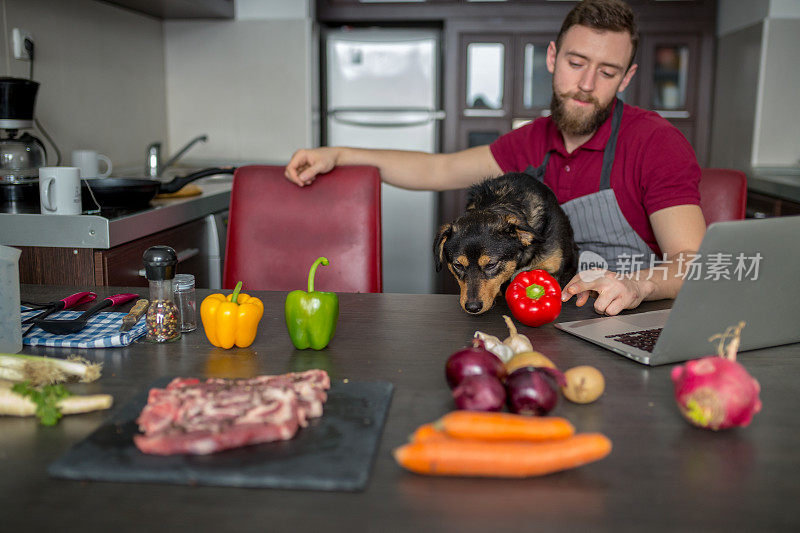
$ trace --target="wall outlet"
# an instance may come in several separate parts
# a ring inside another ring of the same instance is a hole
[[[13,28],[12,33],[12,44],[14,59],[21,60],[30,61],[31,57],[29,52],[23,43],[26,39],[33,43],[33,36],[29,31],[18,28]]]

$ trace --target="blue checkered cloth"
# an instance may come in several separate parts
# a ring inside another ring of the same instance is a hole
[[[70,348],[103,348],[127,346],[146,333],[146,323],[143,316],[128,332],[120,332],[122,320],[126,313],[118,312],[100,312],[90,318],[86,326],[80,332],[64,335],[59,335],[48,333],[35,325],[23,339],[23,344],[33,346],[61,347]],[[74,311],[64,310],[49,315],[46,319],[74,319],[81,315],[83,311]],[[41,310],[30,310],[22,307],[22,320],[41,312]],[[22,326],[24,331],[28,324]]]

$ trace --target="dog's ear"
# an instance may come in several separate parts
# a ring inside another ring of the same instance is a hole
[[[504,219],[508,225],[510,232],[515,235],[518,240],[525,246],[529,246],[535,243],[541,243],[545,241],[537,235],[535,229],[528,225],[526,221],[515,215],[511,214],[507,214]]]
[[[452,225],[448,223],[449,224],[442,225],[435,239],[433,248],[435,263],[435,267],[436,273],[440,271],[444,262],[443,249],[445,242],[452,234]]]

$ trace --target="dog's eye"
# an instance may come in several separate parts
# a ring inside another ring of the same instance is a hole
[[[494,261],[490,261],[484,265],[483,269],[488,272],[496,269],[499,263],[500,262]]]
[[[453,270],[454,270],[456,274],[461,275],[465,272],[465,267],[460,263],[456,262],[452,264]]]

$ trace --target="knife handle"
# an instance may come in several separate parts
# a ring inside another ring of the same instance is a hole
[[[61,300],[64,304],[62,309],[66,309],[92,301],[97,297],[96,293],[92,292],[84,291],[69,296]]]
[[[112,306],[120,305],[128,302],[136,298],[140,298],[138,294],[126,293],[118,294],[107,297],[105,300],[110,300]]]
[[[134,317],[137,321],[146,311],[149,305],[149,300],[145,299],[139,299],[134,305],[129,312],[128,315]]]
[[[149,307],[149,300],[145,299],[139,299],[130,310],[122,319],[122,323],[120,329],[121,332],[129,331],[147,311]]]

